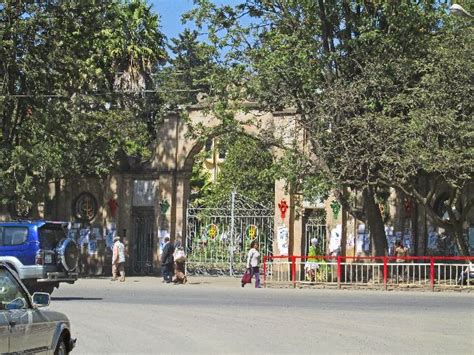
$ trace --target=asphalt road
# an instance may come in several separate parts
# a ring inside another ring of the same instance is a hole
[[[73,285],[64,285],[54,292],[50,308],[66,313],[71,320],[73,335],[79,339],[74,354],[103,354],[136,353],[213,354],[289,353],[334,354],[474,354],[474,293],[401,291],[332,290],[324,289],[267,289],[241,288],[238,279],[222,278],[191,278],[187,285],[162,284],[160,278],[128,278],[125,283],[112,282],[107,279],[82,279]]]

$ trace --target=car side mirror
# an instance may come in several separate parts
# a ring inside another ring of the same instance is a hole
[[[45,307],[50,305],[50,294],[41,292],[35,292],[32,297],[34,305],[38,307]]]

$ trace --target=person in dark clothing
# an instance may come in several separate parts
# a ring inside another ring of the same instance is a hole
[[[165,243],[162,253],[161,258],[161,263],[164,281],[163,279],[163,282],[170,283],[172,279],[174,259],[173,260],[174,247],[172,243],[170,243],[170,239],[169,237],[165,237],[164,239]]]

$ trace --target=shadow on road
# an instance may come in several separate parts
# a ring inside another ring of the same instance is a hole
[[[103,300],[103,298],[98,298],[80,297],[52,297],[51,300],[52,301],[91,301]]]

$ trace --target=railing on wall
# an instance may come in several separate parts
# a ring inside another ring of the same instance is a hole
[[[470,264],[474,261],[474,257],[441,257],[433,256],[411,257],[346,257],[340,256],[336,257],[322,256],[311,257],[303,256],[263,256],[263,272],[264,286],[275,284],[284,285],[289,285],[294,287],[306,285],[331,285],[339,287],[348,286],[372,286],[386,289],[391,288],[415,287],[424,288],[428,287],[433,290],[437,288],[470,287],[474,280],[474,270]]]

